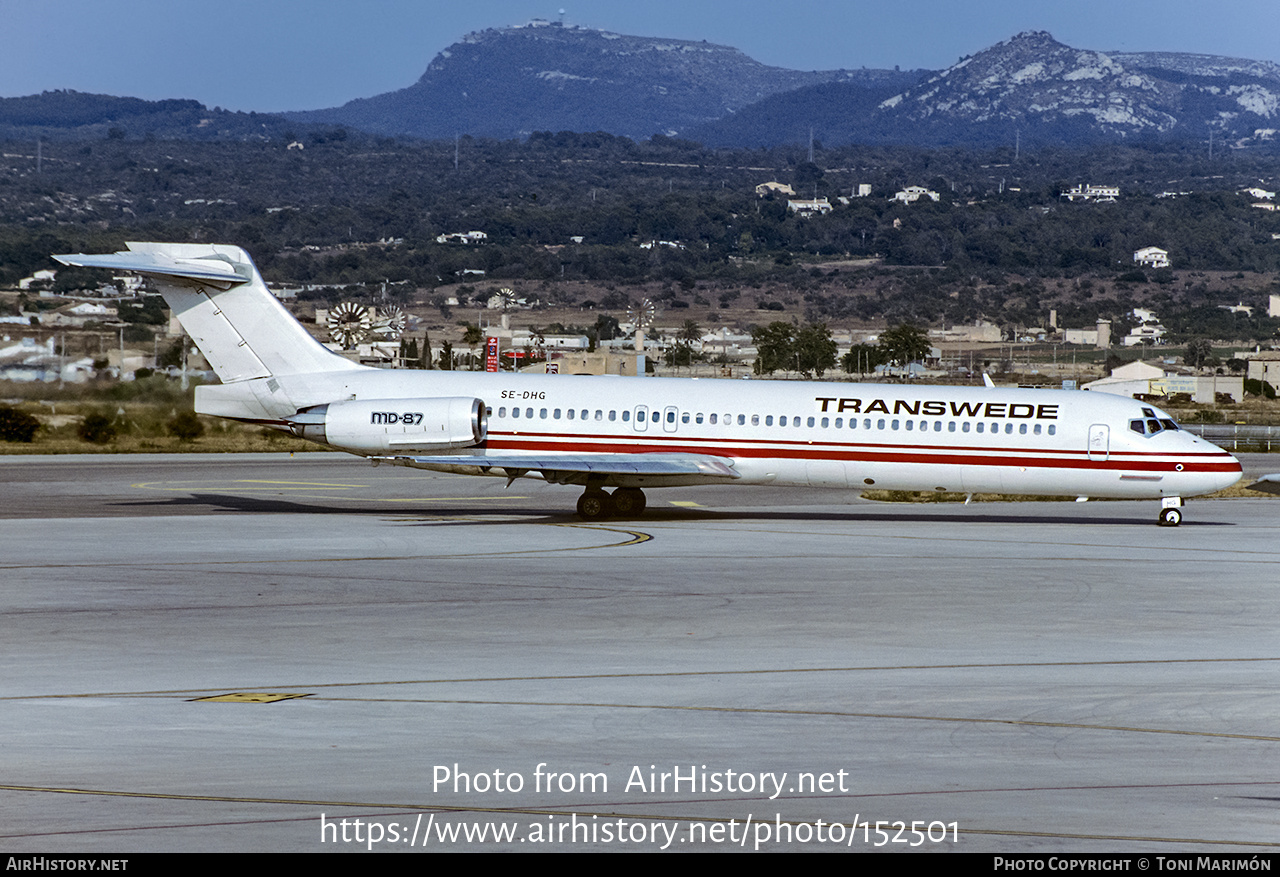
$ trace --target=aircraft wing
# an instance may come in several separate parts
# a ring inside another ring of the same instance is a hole
[[[112,254],[99,255],[77,254],[56,255],[52,257],[65,265],[128,271],[167,278],[178,278],[208,282],[225,287],[248,282],[248,278],[239,275],[229,262],[221,259],[183,259],[159,253],[123,251]]]
[[[1248,485],[1248,489],[1267,493],[1280,494],[1280,473],[1260,476],[1255,483]]]
[[[736,479],[742,477],[724,459],[708,455],[682,454],[602,454],[598,455],[496,455],[384,456],[370,458],[375,462],[431,470],[472,474],[469,470],[478,469],[484,472],[495,469],[503,470],[509,477],[519,477],[530,472],[542,473],[549,481],[563,481],[562,474],[666,476],[701,476]]]

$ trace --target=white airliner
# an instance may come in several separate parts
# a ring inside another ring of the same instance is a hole
[[[1174,526],[1182,520],[1182,498],[1211,493],[1239,480],[1241,463],[1220,448],[1179,429],[1168,415],[1146,402],[1100,393],[963,387],[506,374],[376,369],[355,364],[320,345],[272,296],[245,250],[229,245],[129,243],[128,250],[108,255],[56,255],[63,264],[131,271],[149,277],[223,382],[195,389],[198,412],[277,428],[379,462],[446,472],[514,478],[536,474],[548,482],[582,486],[577,512],[586,519],[639,515],[645,508],[644,488],[720,483],[795,485],[834,488],[1160,499],[1159,523]]]

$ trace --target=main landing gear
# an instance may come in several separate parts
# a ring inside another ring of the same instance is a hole
[[[1182,502],[1180,497],[1165,497],[1162,501],[1162,508],[1159,514],[1158,523],[1161,526],[1177,527],[1181,522],[1182,518]]]
[[[577,501],[577,512],[580,517],[589,521],[601,520],[609,517],[632,518],[640,516],[646,508],[646,499],[643,491],[637,488],[619,488],[610,494],[599,488],[588,488]]]

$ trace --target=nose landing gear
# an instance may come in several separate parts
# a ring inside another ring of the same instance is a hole
[[[1159,514],[1158,523],[1161,526],[1177,527],[1181,522],[1182,518],[1182,502],[1180,497],[1165,497],[1162,501],[1162,508]]]

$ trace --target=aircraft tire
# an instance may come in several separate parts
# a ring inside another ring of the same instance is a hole
[[[645,494],[639,488],[619,488],[611,494],[616,516],[623,518],[636,518],[642,516],[647,504]]]
[[[587,521],[602,520],[611,516],[614,512],[614,502],[610,495],[601,490],[589,490],[580,497],[577,503],[577,512],[580,517]]]
[[[1161,510],[1158,521],[1159,525],[1166,526],[1175,527],[1179,525],[1182,519],[1182,514],[1180,509],[1176,508],[1166,508]]]

